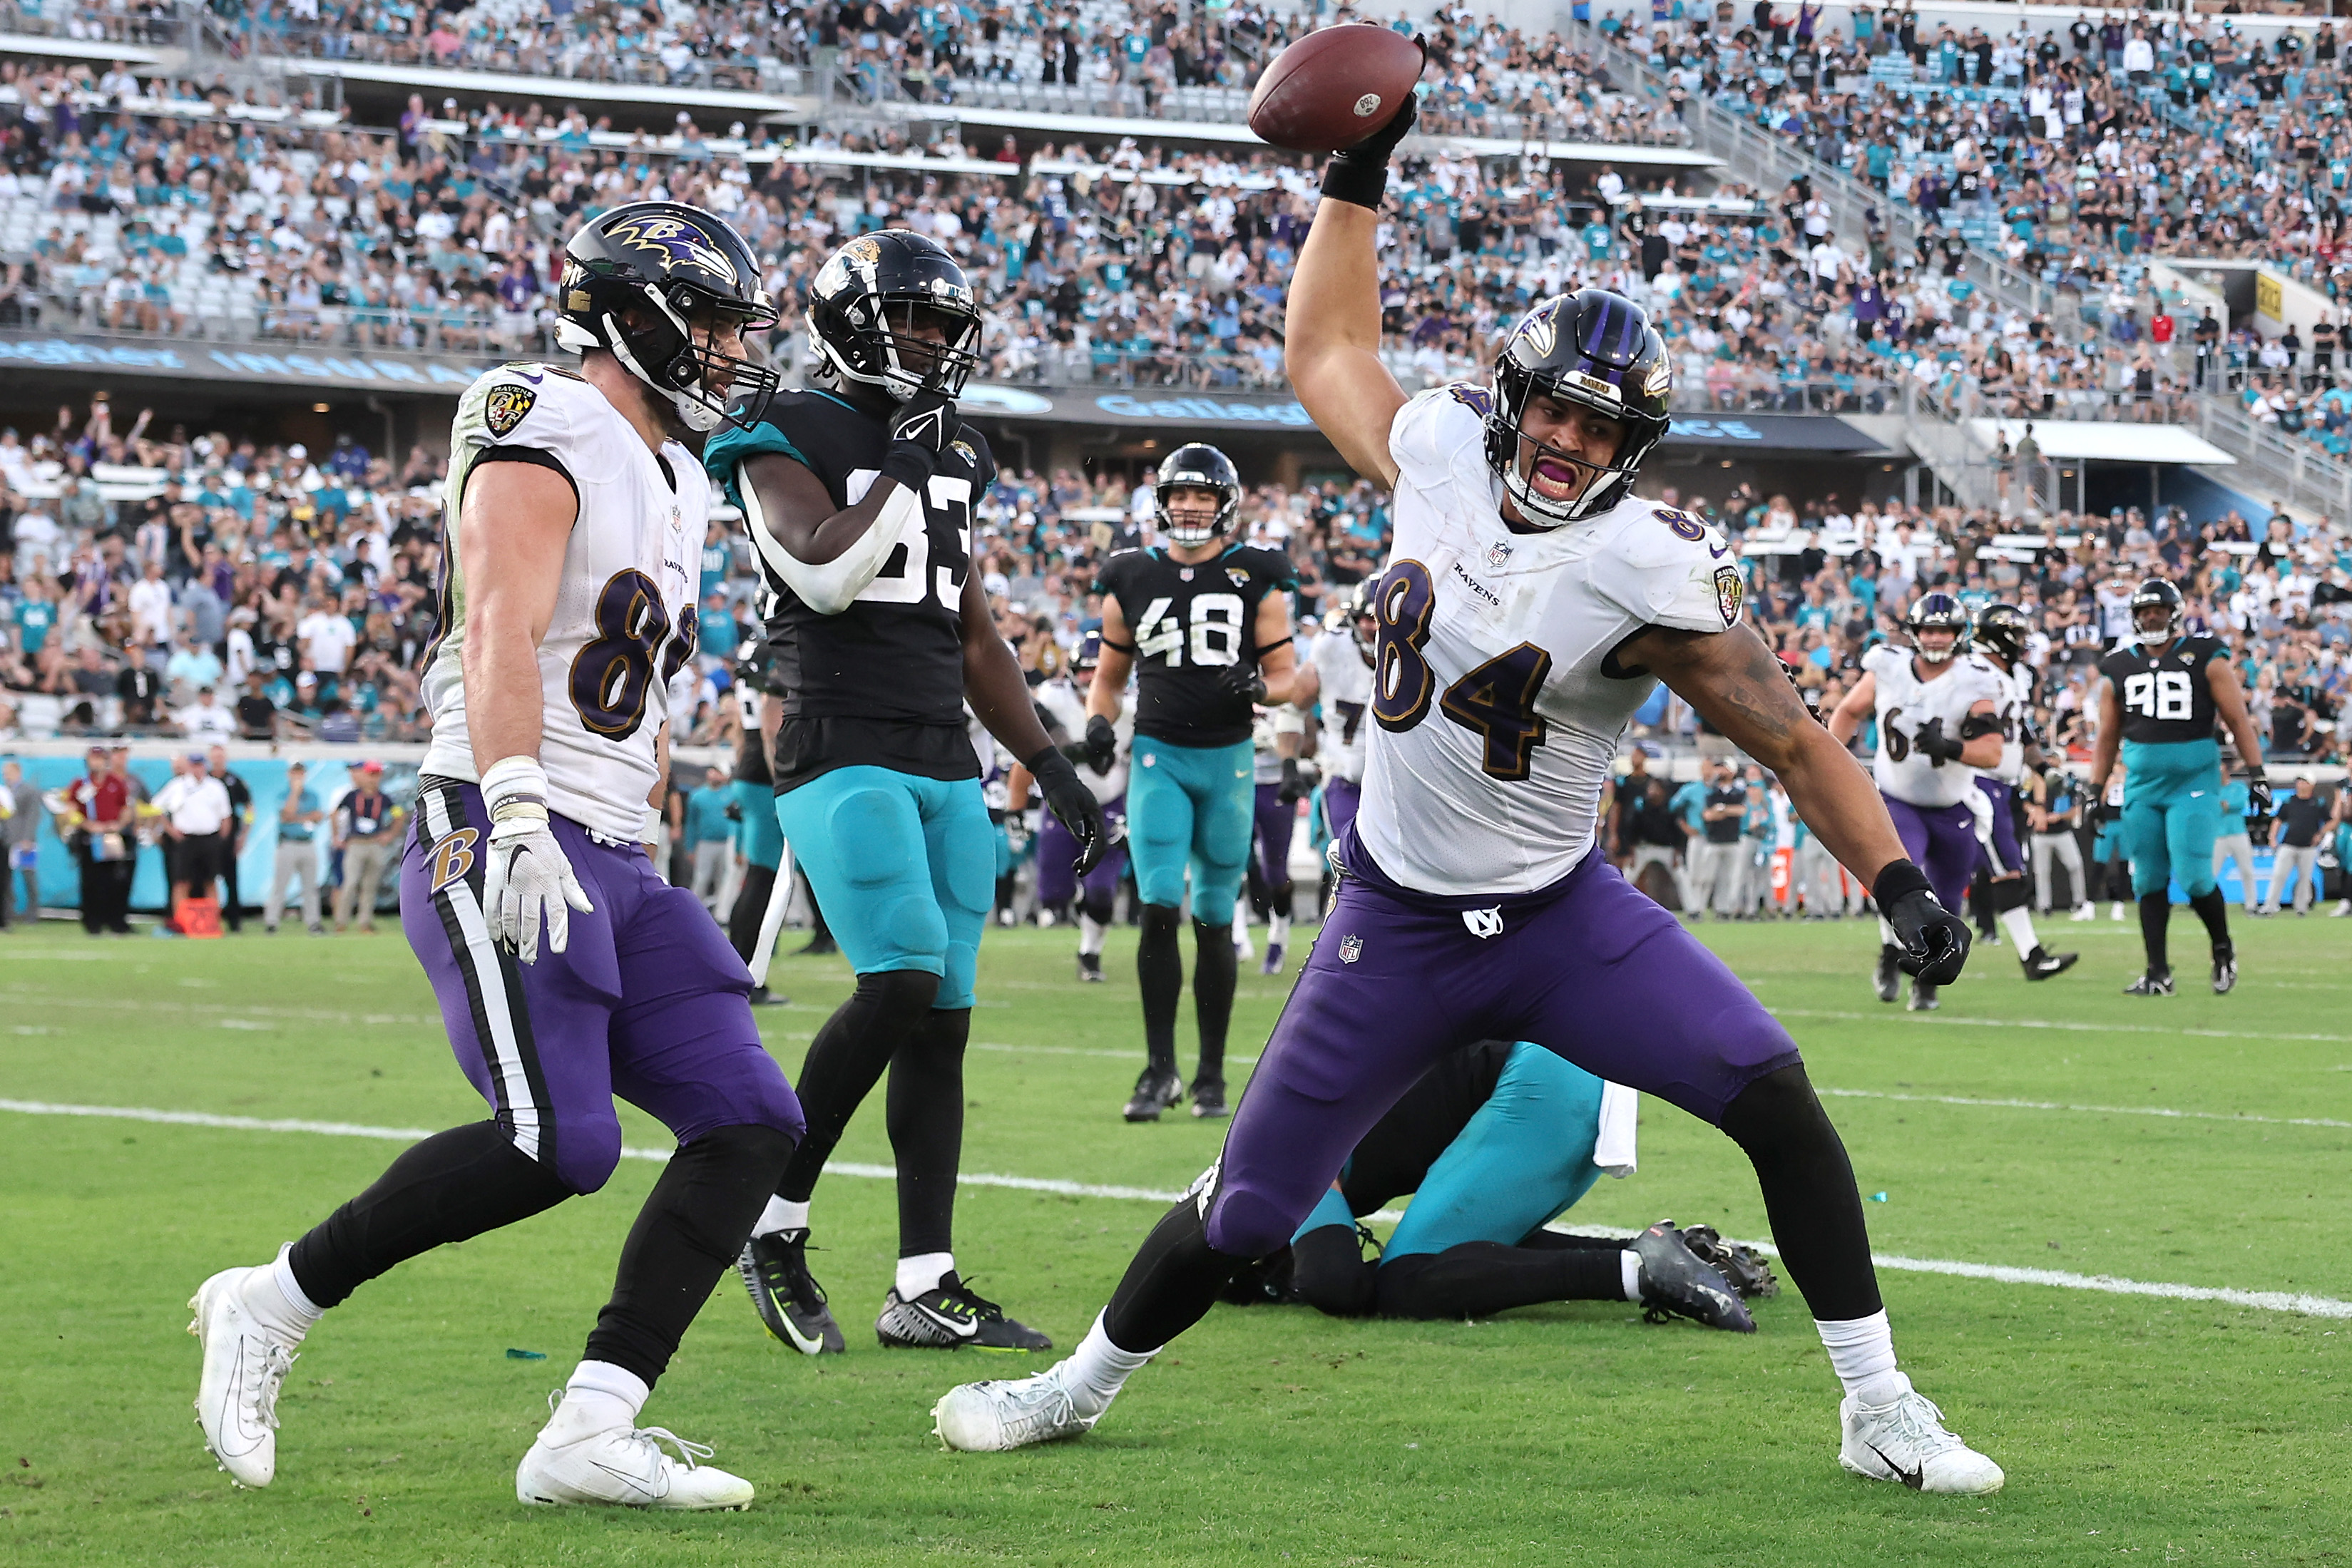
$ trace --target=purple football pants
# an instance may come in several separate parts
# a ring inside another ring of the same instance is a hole
[[[1326,779],[1323,788],[1323,808],[1328,836],[1330,841],[1336,841],[1341,839],[1354,821],[1360,805],[1361,788],[1360,783],[1338,778]]]
[[[1948,910],[1962,910],[1979,852],[1971,808],[1965,802],[1945,807],[1920,807],[1881,792],[1907,857],[1922,867],[1938,901]]]
[[[1297,802],[1286,804],[1279,800],[1279,783],[1261,783],[1255,786],[1254,817],[1260,880],[1269,887],[1290,882],[1288,864],[1291,845],[1297,821]]]
[[[577,821],[553,815],[550,824],[594,910],[571,912],[567,951],[551,952],[543,935],[537,962],[527,965],[490,938],[481,903],[487,814],[476,786],[430,778],[420,780],[416,826],[403,858],[400,881],[403,929],[433,985],[457,1062],[515,1145],[580,1194],[598,1190],[616,1166],[622,1146],[614,1095],[660,1119],[682,1145],[722,1126],[756,1124],[802,1137],[803,1113],[781,1068],[761,1043],[749,1004],[750,974],[715,922],[689,891],[662,883],[641,848],[597,842]]]
[[[1040,905],[1055,906],[1076,896],[1079,884],[1074,870],[1079,849],[1076,840],[1050,810],[1045,810],[1036,838],[1037,898]],[[1126,866],[1127,852],[1123,841],[1108,850],[1083,883],[1089,900],[1098,905],[1112,900]],[[1102,803],[1107,826],[1114,827],[1124,821],[1124,796]]]
[[[1258,1258],[1288,1241],[1362,1137],[1440,1057],[1484,1038],[1534,1041],[1595,1074],[1664,1098],[1713,1124],[1749,1082],[1801,1060],[1792,1040],[1718,958],[1595,852],[1545,896],[1472,911],[1413,898],[1347,875],[1237,1110],[1223,1153],[1206,1222],[1209,1243],[1223,1254]],[[1364,853],[1351,836],[1345,847],[1352,864]]]
[[[1998,878],[2025,872],[2028,866],[2018,844],[2012,786],[1996,779],[1979,777],[1977,787],[1990,807],[1990,846],[1979,841],[1979,857],[1990,876]]]

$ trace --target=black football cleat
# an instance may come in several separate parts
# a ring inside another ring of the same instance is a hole
[[[1911,1011],[1933,1011],[1939,1008],[1938,988],[1915,976],[1911,981],[1906,1009]]]
[[[2211,987],[2215,995],[2228,994],[2234,987],[2237,977],[2233,944],[2222,943],[2213,946],[2212,952]]]
[[[2059,954],[2052,953],[2038,945],[2022,961],[2024,976],[2028,981],[2039,981],[2052,977],[2073,967],[2079,960],[2079,954],[2071,952]]]
[[[1191,1086],[1192,1113],[1195,1118],[1211,1119],[1227,1116],[1228,1109],[1225,1084],[1222,1079],[1197,1078]]]
[[[1171,1071],[1148,1066],[1139,1078],[1129,1100],[1124,1107],[1123,1117],[1129,1123],[1157,1122],[1162,1111],[1182,1103],[1185,1093],[1181,1080]]]
[[[1757,1325],[1724,1274],[1697,1259],[1671,1220],[1661,1220],[1628,1243],[1640,1260],[1639,1284],[1645,1318],[1662,1323],[1670,1316],[1685,1316],[1709,1327],[1731,1332],[1752,1333]]]
[[[892,1348],[971,1349],[1005,1353],[1045,1351],[1053,1347],[1049,1337],[1005,1316],[1001,1307],[972,1291],[953,1271],[943,1275],[938,1286],[911,1299],[902,1298],[894,1286],[888,1291],[875,1327],[881,1345]]]
[[[1900,949],[1892,944],[1882,944],[1874,976],[1874,989],[1879,1001],[1891,1004],[1898,1000],[1900,972],[1897,962],[1900,956]]]
[[[789,997],[771,990],[767,986],[754,987],[746,998],[754,1008],[791,1005]]]
[[[1102,983],[1105,979],[1099,954],[1079,953],[1076,957],[1078,980],[1087,983]]]
[[[845,1353],[846,1341],[828,1308],[825,1293],[810,1273],[805,1260],[807,1228],[792,1228],[750,1239],[738,1260],[738,1269],[762,1322],[773,1337],[809,1355]]]
[[[1724,1240],[1714,1228],[1699,1224],[1679,1232],[1685,1246],[1702,1262],[1720,1272],[1743,1300],[1776,1296],[1780,1287],[1768,1259],[1748,1245]]]
[[[2175,994],[2174,979],[2169,970],[2149,969],[2139,978],[2125,988],[2124,994],[2132,996],[2168,997]]]

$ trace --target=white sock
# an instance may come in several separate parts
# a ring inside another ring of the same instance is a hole
[[[568,1379],[562,1397],[541,1435],[554,1447],[618,1427],[632,1427],[651,1392],[647,1385],[635,1375],[614,1364],[583,1359]]]
[[[1624,1299],[1630,1301],[1639,1301],[1643,1299],[1641,1290],[1641,1261],[1638,1254],[1631,1249],[1621,1250],[1621,1275]]]
[[[1109,1340],[1100,1313],[1093,1325],[1061,1369],[1074,1405],[1085,1415],[1099,1415],[1110,1404],[1127,1379],[1159,1353],[1158,1349],[1140,1352],[1123,1351]]]
[[[1286,943],[1291,917],[1286,913],[1272,914],[1269,920],[1269,946],[1282,946]]]
[[[1108,927],[1082,911],[1079,917],[1081,938],[1078,950],[1081,955],[1097,956],[1103,951]]]
[[[952,1253],[943,1251],[899,1258],[896,1267],[896,1288],[900,1299],[909,1301],[921,1294],[938,1288],[942,1276],[954,1269]]]
[[[1899,938],[1888,920],[1881,915],[1878,923],[1883,946],[1900,946]]]
[[[1884,1309],[1869,1317],[1845,1321],[1816,1321],[1816,1326],[1832,1364],[1846,1392],[1863,1404],[1876,1406],[1886,1405],[1909,1389],[1908,1380],[1897,1369],[1887,1315]]]
[[[808,1228],[810,1207],[808,1202],[792,1202],[772,1195],[751,1233],[754,1237],[765,1236],[789,1229],[804,1229]]]
[[[325,1311],[310,1301],[293,1274],[289,1260],[291,1244],[286,1244],[270,1264],[248,1277],[240,1295],[246,1310],[262,1326],[281,1338],[299,1344]]]
[[[2032,952],[2040,946],[2031,915],[2022,906],[2000,911],[1997,917],[1998,923],[2010,938],[2021,960]]]

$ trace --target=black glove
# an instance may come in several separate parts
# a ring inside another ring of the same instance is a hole
[[[1116,759],[1117,750],[1117,736],[1113,721],[1098,714],[1089,716],[1084,742],[1088,762],[1097,776],[1107,775]]]
[[[2248,768],[2243,776],[2248,790],[2249,809],[2252,813],[2267,816],[2273,812],[2273,796],[2263,771],[2257,767]]]
[[[1883,870],[1873,885],[1872,895],[1898,938],[1901,950],[1897,967],[1931,986],[1946,986],[1959,977],[1973,936],[1967,922],[1948,911],[1937,899],[1924,873],[1910,860],[1896,860]]]
[[[1320,194],[1377,212],[1381,206],[1387,184],[1389,161],[1399,143],[1412,129],[1417,118],[1417,95],[1410,90],[1391,119],[1361,141],[1331,155],[1326,166]],[[1416,37],[1425,60],[1428,45]]]
[[[923,448],[934,461],[946,452],[961,429],[956,402],[937,390],[927,389],[918,392],[901,406],[891,418],[891,439],[894,444],[904,443]]]
[[[1916,732],[1912,745],[1919,753],[1931,758],[1938,768],[1948,761],[1957,761],[1962,754],[1965,743],[1958,737],[1946,736],[1942,719],[1937,717],[1930,720]]]
[[[1281,758],[1282,776],[1278,794],[1278,801],[1285,806],[1293,805],[1311,791],[1302,777],[1298,758],[1292,757]]]
[[[1218,685],[1224,693],[1243,698],[1254,705],[1266,704],[1268,693],[1265,680],[1254,662],[1243,661],[1229,666],[1219,678]]]
[[[1050,745],[1023,762],[1041,789],[1047,808],[1077,841],[1080,852],[1073,866],[1074,873],[1081,878],[1095,867],[1110,845],[1110,835],[1100,805],[1080,779],[1073,764]]]

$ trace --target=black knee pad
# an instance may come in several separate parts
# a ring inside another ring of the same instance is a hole
[[[1157,938],[1163,941],[1172,941],[1179,928],[1180,912],[1176,907],[1147,904],[1141,908],[1140,922],[1142,938],[1148,942]]]
[[[1210,948],[1221,943],[1228,952],[1233,947],[1233,925],[1231,922],[1217,925],[1212,925],[1195,919],[1192,922],[1196,942],[1202,949]]]
[[[856,996],[860,1000],[894,1021],[903,1021],[911,1026],[923,1013],[930,1009],[941,982],[941,977],[923,970],[905,969],[860,974],[856,978]]]
[[[1329,1315],[1344,1317],[1369,1316],[1374,1309],[1379,1267],[1363,1257],[1361,1243],[1354,1226],[1328,1225],[1310,1230],[1292,1242],[1291,1291],[1297,1299]]]
[[[1783,1067],[1751,1082],[1725,1109],[1720,1128],[1755,1159],[1760,1150],[1785,1150],[1797,1147],[1824,1134],[1834,1142],[1836,1134],[1801,1063]]]
[[[659,1207],[688,1247],[705,1256],[732,1260],[740,1250],[749,1226],[773,1190],[797,1143],[790,1134],[764,1124],[741,1124],[715,1129],[681,1146],[674,1155],[646,1207]]]
[[[2025,907],[2031,901],[2032,892],[2028,878],[2019,876],[1991,883],[1989,894],[1990,905],[1997,914]]]

